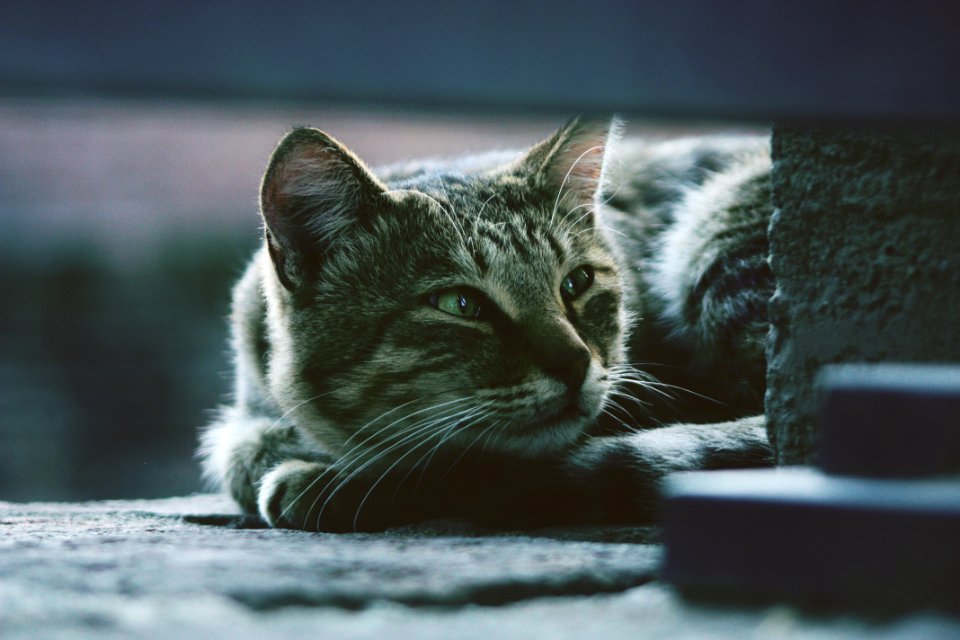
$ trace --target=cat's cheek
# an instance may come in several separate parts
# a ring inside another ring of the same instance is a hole
[[[591,364],[577,400],[577,409],[591,421],[595,420],[600,414],[607,397],[610,385],[608,381],[609,377],[603,366],[594,357]]]
[[[602,291],[591,296],[586,300],[579,313],[581,325],[584,327],[583,332],[587,337],[588,343],[595,345],[603,362],[607,364],[615,354],[622,339],[622,331],[620,297],[615,291]]]

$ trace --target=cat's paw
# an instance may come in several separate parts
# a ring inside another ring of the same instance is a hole
[[[374,504],[366,505],[367,486],[359,481],[353,481],[349,475],[321,463],[298,460],[289,460],[276,466],[262,478],[258,495],[258,507],[261,517],[274,527],[289,528],[316,531],[349,531],[376,527],[377,520]]]
[[[318,494],[309,495],[313,486],[319,484],[327,468],[322,464],[296,460],[283,462],[262,477],[258,494],[258,509],[262,518],[273,527],[303,528],[314,500]],[[295,522],[300,522],[302,526],[294,526]]]

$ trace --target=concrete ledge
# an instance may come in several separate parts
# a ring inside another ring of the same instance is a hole
[[[246,527],[257,524],[238,516],[232,505],[222,497],[202,495],[168,500],[63,504],[0,504],[0,628],[3,638],[206,638],[213,637],[460,638],[701,637],[741,639],[746,631],[777,638],[944,638],[960,636],[960,622],[930,614],[881,622],[834,615],[810,618],[790,607],[722,608],[686,602],[654,579],[661,553],[651,529],[640,527],[555,529],[524,533],[482,532],[459,522],[437,522],[375,534],[330,535]]]
[[[820,402],[813,382],[824,365],[846,362],[960,362],[960,194],[960,137],[955,130],[916,131],[825,126],[783,125],[774,128],[772,185],[775,210],[770,229],[770,262],[778,283],[770,308],[772,329],[768,352],[766,408],[771,438],[781,464],[812,463],[818,440],[816,418]]]

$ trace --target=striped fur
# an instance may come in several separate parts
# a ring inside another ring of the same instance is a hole
[[[235,290],[232,322],[236,372],[236,398],[204,435],[201,452],[208,477],[231,493],[241,506],[278,526],[328,530],[373,529],[422,518],[457,515],[502,524],[649,519],[658,480],[671,470],[764,464],[770,460],[762,420],[745,417],[762,411],[766,303],[773,285],[766,261],[769,158],[764,140],[726,138],[651,144],[630,140],[614,146],[618,123],[574,121],[526,152],[489,154],[447,162],[423,162],[373,172],[336,140],[315,129],[297,129],[279,143],[260,188],[266,240]],[[478,317],[459,317],[434,305],[439,291],[468,295],[480,308]]]

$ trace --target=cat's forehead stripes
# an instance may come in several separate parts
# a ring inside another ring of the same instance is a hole
[[[549,262],[558,267],[567,263],[571,251],[566,229],[558,220],[552,226],[544,211],[518,197],[510,198],[501,193],[486,196],[486,190],[470,189],[467,185],[457,184],[458,193],[428,194],[444,206],[451,219],[450,223],[466,234],[466,248],[482,273],[489,272],[497,263],[506,262],[516,266],[518,260],[526,263],[537,262]]]
[[[454,219],[450,223],[468,232],[468,240],[477,245],[485,243],[491,248],[523,257],[539,256],[543,247],[548,247],[558,263],[567,261],[569,250],[561,237],[571,229],[561,217],[554,218],[542,208],[542,203],[532,201],[529,187],[518,183],[508,175],[499,178],[469,180],[461,176],[439,176],[435,182],[421,186],[420,191],[442,206]],[[480,255],[478,260],[484,268],[490,259],[491,255]]]
[[[481,241],[485,242],[487,247],[493,247],[502,252],[512,252],[515,257],[530,259],[541,259],[551,257],[557,265],[564,265],[568,259],[568,251],[555,230],[537,224],[529,217],[514,216],[510,219],[495,223],[477,225],[476,232]]]
[[[526,181],[508,173],[467,176],[434,172],[397,185],[395,192],[408,194],[426,206],[435,231],[427,233],[436,238],[452,270],[448,275],[455,285],[467,285],[481,290],[508,316],[518,318],[533,306],[537,308],[563,304],[559,284],[563,276],[572,269],[584,263],[604,268],[612,264],[610,256],[589,231],[593,226],[592,215],[584,215],[583,209],[569,213],[553,198],[546,198]]]

